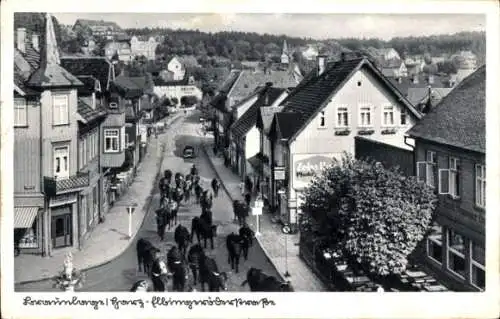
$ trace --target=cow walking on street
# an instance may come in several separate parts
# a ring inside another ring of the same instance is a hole
[[[187,248],[189,244],[191,237],[189,232],[187,228],[180,224],[176,227],[174,234],[174,239],[183,258],[184,259],[185,259]]]
[[[226,246],[228,254],[228,264],[230,264],[232,269],[234,269],[238,274],[239,270],[239,264],[242,253],[247,261],[249,244],[246,238],[237,234],[233,232],[226,237]]]
[[[267,275],[263,273],[261,269],[258,269],[253,267],[248,270],[247,275],[247,279],[240,285],[243,286],[248,284],[251,291],[268,292],[289,292],[293,291],[290,282],[283,282],[279,281],[276,277]]]
[[[219,272],[219,270],[216,261],[212,258],[205,256],[201,259],[200,268],[200,282],[202,291],[205,291],[205,282],[208,286],[208,290],[211,292],[219,292],[220,290],[227,291],[227,287],[226,282],[228,278],[226,272]]]
[[[188,252],[188,263],[193,275],[193,280],[195,286],[199,277],[199,272],[201,261],[205,256],[204,250],[203,249],[200,244],[194,244],[196,245],[192,245]]]
[[[136,246],[136,250],[138,263],[138,269],[140,273],[142,271],[147,274],[150,275],[152,265],[155,258],[156,253],[161,251],[150,242],[144,238],[140,238],[137,242]]]
[[[212,225],[206,222],[205,220],[195,216],[192,220],[191,241],[192,243],[193,236],[196,235],[198,243],[200,243],[200,236],[204,241],[204,248],[208,247],[207,246],[207,239],[210,239],[211,249],[214,249],[214,238],[216,235],[217,229],[217,225]]]

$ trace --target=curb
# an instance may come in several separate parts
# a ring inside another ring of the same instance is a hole
[[[278,269],[275,262],[273,261],[268,252],[260,240],[260,239],[257,235],[255,238],[263,251],[266,258],[273,266],[283,282],[286,282],[291,281],[284,277],[284,276]],[[204,142],[202,142],[203,146],[203,151],[204,153],[207,157],[211,167],[214,171],[218,179],[222,181],[222,180],[211,159],[210,156],[207,151],[206,146]],[[233,201],[233,197],[228,190],[224,182],[220,182],[227,196]]]
[[[162,148],[162,154],[156,165],[157,165],[157,171],[155,175],[154,182],[153,186],[148,197],[146,198],[146,202],[142,208],[145,212],[144,216],[141,222],[137,231],[130,239],[130,244],[125,247],[122,251],[108,260],[99,263],[88,267],[80,269],[80,272],[88,271],[99,267],[108,264],[114,260],[119,257],[128,249],[135,239],[139,231],[142,227],[148,214],[150,213],[152,200],[153,200],[155,189],[155,185],[158,184],[161,173],[162,164],[165,156],[165,143],[161,143],[160,147]],[[40,282],[47,281],[55,279],[57,275],[42,278],[24,281],[14,282],[14,287],[17,285],[23,285]],[[183,116],[179,116],[171,120],[169,125],[173,124],[179,120]]]

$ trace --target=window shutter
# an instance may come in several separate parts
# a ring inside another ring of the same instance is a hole
[[[426,176],[427,162],[423,161],[421,162],[417,162],[417,178],[419,182],[426,182]]]
[[[439,169],[439,194],[449,194],[450,191],[449,186],[450,180],[449,173],[449,169]]]
[[[125,142],[125,126],[122,126],[120,132],[121,130],[120,138],[121,144],[120,142],[121,146],[120,152],[121,151],[125,150],[126,147]]]

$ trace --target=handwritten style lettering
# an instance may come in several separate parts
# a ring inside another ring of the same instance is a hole
[[[325,168],[327,167],[329,163],[325,160],[315,164],[316,163],[312,163],[309,161],[305,162],[301,162],[296,165],[296,176],[299,177],[307,177],[315,175],[315,174],[320,172]]]

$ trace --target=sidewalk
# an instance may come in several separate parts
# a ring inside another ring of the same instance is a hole
[[[18,284],[42,280],[53,277],[63,270],[63,264],[66,253],[72,251],[74,265],[78,270],[83,270],[96,267],[111,261],[124,252],[133,241],[135,236],[140,228],[147,213],[152,197],[153,184],[161,168],[164,152],[163,146],[171,139],[167,129],[165,133],[159,135],[156,140],[153,136],[148,143],[148,151],[143,160],[137,167],[137,175],[127,191],[119,199],[108,212],[104,223],[96,225],[89,238],[84,242],[82,250],[71,248],[54,251],[52,257],[44,258],[38,255],[32,255],[22,254],[14,258],[14,282]],[[135,201],[138,205],[132,217],[132,238],[128,240],[128,217],[125,205]],[[167,119],[168,125],[183,115],[179,114]]]
[[[299,256],[299,234],[294,234],[286,235],[281,232],[281,226],[277,224],[272,223],[268,214],[264,214],[260,216],[260,228],[261,236],[257,237],[258,242],[271,262],[272,262],[281,275],[283,280],[290,280],[295,291],[304,292],[314,292],[327,291],[327,289],[323,284],[313,273]],[[239,186],[241,179],[228,168],[224,166],[223,159],[215,156],[210,146],[204,144],[204,150],[224,188],[232,200],[243,200]],[[247,220],[252,229],[256,230],[256,220],[254,216],[249,216]],[[283,275],[287,269],[291,276],[286,279]]]

